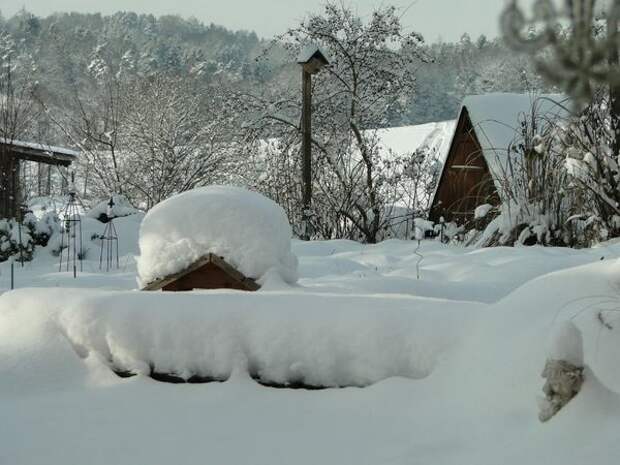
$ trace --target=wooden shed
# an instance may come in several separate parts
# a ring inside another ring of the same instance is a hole
[[[477,206],[486,203],[495,203],[499,200],[488,165],[486,161],[467,108],[463,107],[460,113],[451,145],[439,179],[437,188],[431,204],[430,215],[430,220],[438,223],[442,216],[447,223],[452,221],[462,224],[473,218],[473,212]]]
[[[509,148],[517,136],[521,121],[535,111],[538,118],[543,116],[545,120],[550,121],[565,115],[565,110],[556,103],[566,99],[560,95],[547,95],[535,96],[527,94],[512,94],[499,93],[467,97],[461,108],[453,137],[439,179],[431,204],[429,219],[438,223],[443,216],[445,221],[464,224],[473,220],[476,207],[485,204],[497,205],[501,200],[507,183],[511,182],[509,165],[513,160],[508,158],[514,156]]]
[[[20,212],[20,205],[23,199],[24,189],[24,179],[22,167],[25,162],[33,162],[39,166],[44,165],[50,166],[67,167],[77,158],[78,152],[65,148],[49,146],[28,142],[0,138],[0,218],[19,218]],[[40,192],[42,184],[48,184],[45,194],[49,195],[51,171],[47,169],[44,180],[41,174],[43,170],[39,169],[36,175]]]
[[[159,279],[144,286],[143,290],[150,291],[156,290],[173,291],[189,291],[195,289],[233,289],[247,291],[257,291],[260,287],[253,279],[245,276],[231,265],[222,257],[210,253],[183,270],[170,276]]]

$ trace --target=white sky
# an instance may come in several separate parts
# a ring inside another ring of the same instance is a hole
[[[42,16],[57,12],[77,11],[82,12],[99,12],[107,14],[121,10],[159,15],[166,14],[178,14],[185,17],[193,16],[206,23],[216,23],[231,29],[255,30],[260,35],[266,37],[282,32],[302,18],[310,11],[318,11],[322,4],[322,0],[180,0],[176,1],[148,0],[0,0],[0,10],[5,17],[9,17],[23,7],[35,14]],[[360,14],[368,14],[373,7],[382,3],[395,5],[407,9],[403,16],[403,22],[408,28],[421,32],[428,42],[441,38],[447,41],[457,40],[465,31],[474,37],[483,33],[491,37],[497,35],[498,25],[498,17],[505,0],[382,0],[345,0],[346,3],[354,6]]]

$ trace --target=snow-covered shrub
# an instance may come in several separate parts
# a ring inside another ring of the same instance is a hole
[[[481,205],[476,210],[481,233],[477,235],[470,234],[477,246],[510,245],[519,244],[566,245],[567,239],[565,231],[571,212],[573,198],[569,188],[562,154],[557,152],[554,136],[563,123],[549,108],[550,103],[548,99],[538,99],[533,104],[530,111],[520,117],[519,126],[515,132],[515,137],[507,149],[506,163],[498,164],[499,173],[496,173],[496,183],[501,203],[491,216],[491,206]],[[560,103],[551,103],[552,107],[558,105],[558,111],[562,111]]]
[[[445,243],[455,242],[459,242],[459,238],[464,232],[464,226],[459,225],[455,222],[445,222],[444,218],[440,217],[440,222],[435,224],[433,230],[435,237],[439,240]]]
[[[425,237],[434,232],[435,224],[431,221],[427,220],[423,218],[414,218],[414,227],[416,231],[419,235],[421,233]]]
[[[620,178],[618,164],[620,152],[620,82],[618,78],[620,70],[620,50],[617,34],[620,17],[620,2],[603,2],[595,7],[595,1],[563,0],[563,8],[556,8],[552,2],[539,2],[528,19],[518,1],[507,4],[501,22],[508,45],[531,55],[538,69],[547,81],[561,89],[571,98],[572,107],[579,110],[581,114],[556,138],[566,158],[566,168],[584,199],[583,205],[576,205],[575,213],[583,225],[595,227],[570,240],[580,245],[588,245],[593,241],[619,236],[620,196]]]
[[[124,217],[141,212],[131,205],[131,204],[125,196],[121,194],[115,194],[110,197],[113,201],[114,205],[112,209],[112,218]],[[87,217],[99,220],[103,223],[107,222],[111,219],[108,215],[110,196],[96,203],[86,214]]]
[[[493,210],[494,206],[490,204],[486,204],[480,205],[474,209],[474,219],[479,220],[486,218],[490,211]]]
[[[620,169],[617,156],[620,150],[620,142],[616,142],[611,120],[609,96],[607,92],[601,91],[596,94],[592,103],[562,131],[556,132],[554,141],[565,156],[565,164],[570,180],[579,191],[579,204],[575,205],[573,220],[577,220],[576,229],[577,239],[588,245],[594,242],[620,236]]]
[[[31,260],[35,245],[35,242],[31,234],[32,230],[29,224],[19,224],[15,219],[9,220],[0,220],[0,261],[4,261],[13,256],[17,256],[18,260],[29,261]]]
[[[297,259],[291,251],[291,240],[292,232],[284,210],[273,201],[257,193],[230,186],[209,186],[188,191],[165,200],[150,210],[141,224],[139,241],[140,253],[137,264],[140,284],[143,286],[159,278],[169,276],[184,269],[209,253],[214,253],[222,257],[247,277],[259,279],[271,272],[278,273],[285,282],[294,283],[297,279]]]
[[[26,215],[24,222],[31,229],[31,233],[37,246],[47,246],[51,238],[60,231],[60,224],[58,216],[56,212],[51,211],[44,214],[39,218],[32,214]]]
[[[4,261],[13,256],[18,260],[29,261],[32,259],[35,248],[39,246],[43,247],[47,246],[50,240],[59,230],[59,221],[57,215],[53,212],[48,212],[39,219],[32,213],[27,213],[21,223],[14,219],[6,220],[0,220],[0,261]]]

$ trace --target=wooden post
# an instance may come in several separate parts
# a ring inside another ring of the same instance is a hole
[[[302,145],[302,227],[301,238],[304,240],[309,240],[312,234],[311,228],[312,206],[312,161],[311,156],[312,150],[311,146],[312,142],[311,128],[312,114],[312,102],[311,98],[312,88],[312,74],[316,74],[325,66],[329,64],[329,62],[317,46],[310,46],[303,49],[300,54],[298,61],[302,69],[302,115],[301,119]]]
[[[0,219],[9,217],[8,207],[9,201],[9,182],[8,172],[10,168],[8,163],[9,155],[3,144],[0,144]]]
[[[37,164],[37,194],[40,198],[43,194],[42,187],[42,174],[43,168],[42,170],[42,165],[39,161]]]
[[[311,73],[307,71],[305,67],[302,67],[302,210],[302,232],[301,236],[302,240],[309,240],[311,235],[310,227],[310,223],[312,211],[312,184],[311,133],[312,105],[311,96],[311,81],[312,83]]]
[[[21,163],[20,159],[16,157],[12,157],[13,161],[11,177],[11,197],[12,201],[11,210],[11,218],[19,218],[21,201],[21,179],[20,175],[21,171]]]

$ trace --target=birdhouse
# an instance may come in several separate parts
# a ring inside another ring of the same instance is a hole
[[[315,74],[325,66],[330,64],[328,60],[318,46],[314,45],[309,45],[300,52],[297,62],[303,67],[304,71],[310,74]]]

